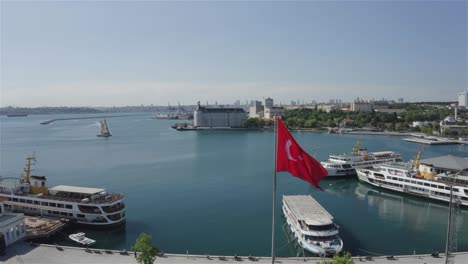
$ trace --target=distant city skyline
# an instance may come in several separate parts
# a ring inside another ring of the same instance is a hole
[[[158,105],[177,104],[194,105],[197,101],[230,104],[271,97],[278,103],[288,104],[293,101],[326,102],[338,99],[348,103],[359,97],[366,100],[385,98],[397,101],[402,98],[406,101],[457,101],[458,94],[468,88],[467,15],[468,5],[466,1],[423,1],[329,2],[321,1],[299,2],[107,2],[101,1],[51,2],[1,1],[0,5],[1,23],[1,77],[0,106],[93,106]]]

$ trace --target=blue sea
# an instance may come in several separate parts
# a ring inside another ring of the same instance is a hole
[[[37,157],[34,174],[47,176],[49,187],[61,184],[101,188],[122,193],[126,196],[127,221],[125,226],[111,230],[103,230],[80,227],[70,228],[52,238],[60,244],[73,245],[66,235],[80,230],[98,241],[95,248],[130,249],[141,232],[152,234],[154,243],[164,252],[179,253],[235,255],[269,255],[271,244],[272,191],[274,164],[274,136],[272,132],[250,131],[177,131],[170,128],[175,120],[154,120],[150,114],[108,118],[107,122],[113,134],[110,138],[96,138],[99,128],[99,119],[88,119],[60,121],[47,125],[39,125],[44,121],[56,118],[79,117],[94,115],[37,115],[25,117],[0,117],[0,177],[20,176],[27,156],[35,153]],[[327,179],[321,182],[324,192],[286,173],[278,173],[276,229],[277,254],[281,256],[294,256],[303,254],[289,239],[281,212],[282,194],[310,194],[332,214],[340,228],[345,250],[357,255],[365,255],[367,251],[382,254],[405,254],[439,252],[445,251],[448,205],[387,191],[382,191],[358,182],[356,178],[340,179]],[[415,159],[419,145],[402,141],[401,137],[343,135],[303,132],[293,132],[294,136],[302,147],[319,160],[325,160],[330,153],[350,152],[359,138],[369,151],[393,150],[402,154],[404,160]],[[468,146],[455,145],[425,147],[423,158],[445,155],[468,156]],[[468,251],[468,209],[459,211],[457,226],[459,251]]]

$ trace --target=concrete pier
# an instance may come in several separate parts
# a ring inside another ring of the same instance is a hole
[[[7,254],[4,256],[0,256],[0,263],[13,264],[46,264],[79,263],[119,264],[122,263],[137,264],[134,253],[130,251],[125,254],[119,251],[100,249],[93,249],[87,250],[83,248],[71,247],[57,247],[53,245],[38,245],[32,246],[28,243],[20,242],[7,248]],[[232,256],[218,256],[196,255],[174,254],[165,254],[161,257],[157,257],[155,263],[169,264],[180,263],[196,263],[200,264],[219,263],[271,263],[271,257],[258,257],[256,261],[250,260],[248,256],[242,256],[237,260]],[[389,264],[440,264],[445,263],[445,258],[442,253],[438,258],[433,257],[429,254],[421,255],[393,256],[395,257],[389,260],[387,256],[377,257],[374,256],[370,259],[365,257],[353,257],[355,263]],[[320,262],[322,258],[306,258],[290,257],[286,258],[278,257],[275,262],[285,264],[314,263]],[[468,263],[468,252],[461,252],[455,254],[455,263]]]

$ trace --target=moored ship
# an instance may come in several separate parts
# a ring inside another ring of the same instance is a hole
[[[28,215],[70,219],[76,223],[89,225],[100,226],[117,225],[125,222],[126,217],[125,212],[124,195],[117,193],[110,193],[103,189],[61,185],[50,188],[47,187],[47,178],[44,176],[37,176],[31,175],[31,166],[36,157],[32,156],[27,158],[27,163],[24,176],[17,178],[0,178],[0,196],[9,199],[4,202],[6,209],[15,212],[20,212]]]
[[[287,223],[289,226],[292,233],[301,247],[313,254],[322,256],[327,255],[333,255],[339,253],[343,247],[343,241],[338,235],[338,227],[333,221],[333,217],[316,201],[310,195],[283,195],[283,205],[282,209]]]
[[[358,180],[370,184],[376,187],[400,192],[411,195],[445,202],[449,202],[452,193],[452,201],[461,205],[468,206],[468,176],[462,174],[460,171],[437,169],[431,164],[423,163],[419,163],[420,153],[418,153],[418,157],[413,164],[400,162],[396,163],[383,164],[374,168],[364,169],[357,169]],[[440,157],[444,164],[449,164],[451,159],[457,159],[457,166],[464,166],[465,170],[468,169],[468,159],[450,156]]]
[[[329,176],[349,176],[356,175],[356,168],[369,168],[381,164],[392,162],[401,162],[401,154],[391,151],[369,152],[365,149],[360,148],[360,142],[358,141],[354,148],[352,153],[337,154],[333,154],[329,155],[329,161],[321,162],[322,166],[328,170]]]

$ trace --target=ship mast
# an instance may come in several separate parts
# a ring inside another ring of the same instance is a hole
[[[25,170],[26,174],[25,179],[26,183],[30,184],[30,176],[32,161],[36,161],[36,158],[34,153],[32,156],[28,156],[27,159],[27,164]]]

